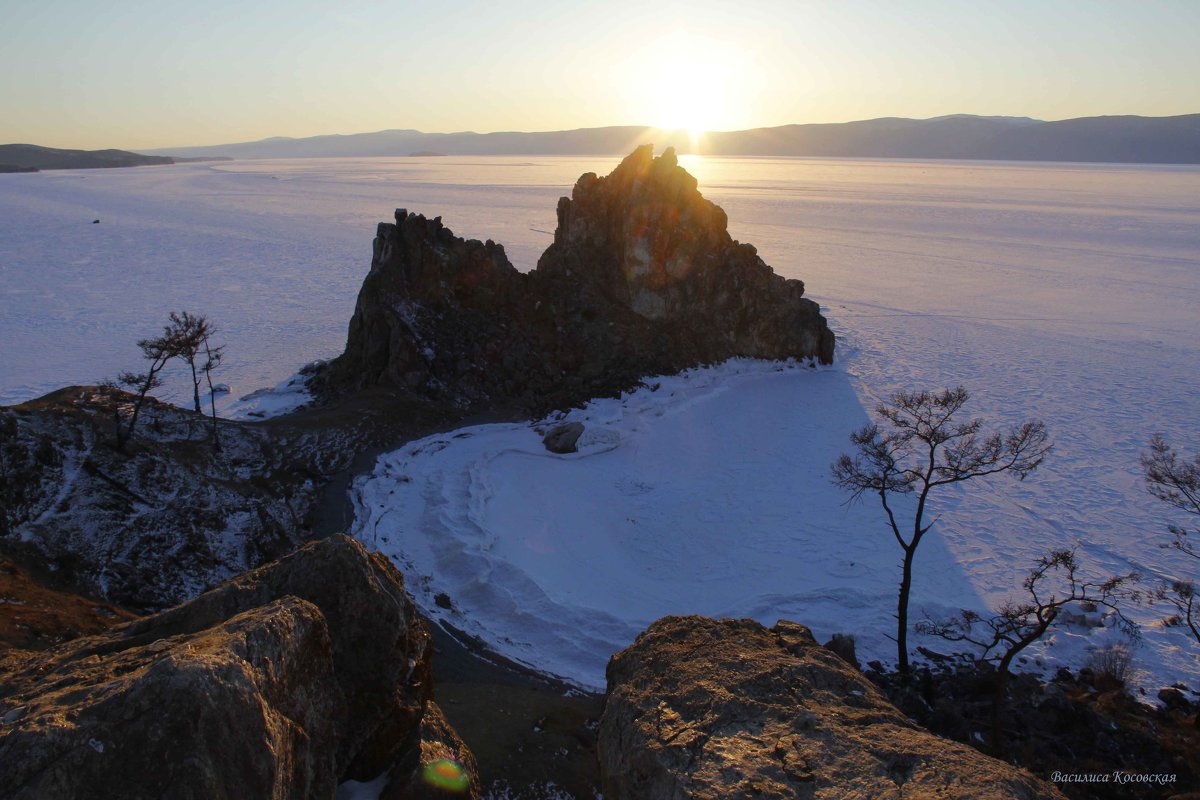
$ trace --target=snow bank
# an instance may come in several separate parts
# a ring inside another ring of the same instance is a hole
[[[217,392],[218,404],[223,416],[236,419],[263,419],[283,415],[299,409],[312,402],[313,398],[307,387],[307,377],[315,363],[308,365],[298,372],[271,388],[258,389],[240,397],[235,401],[226,400],[222,402],[222,395],[232,392],[227,387],[225,392]]]

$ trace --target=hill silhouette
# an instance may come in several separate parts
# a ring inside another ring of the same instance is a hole
[[[254,158],[408,156],[415,153],[435,153],[453,156],[476,155],[622,155],[643,144],[675,147],[678,152],[722,156],[955,159],[1200,164],[1200,113],[1170,117],[1109,116],[1050,121],[1027,118],[953,115],[928,119],[884,118],[843,123],[805,124],[708,133],[694,142],[686,131],[667,131],[646,126],[619,126],[543,132],[429,133],[409,129],[298,138],[275,137],[258,141],[213,146],[169,148],[147,152],[176,157],[213,157]]]

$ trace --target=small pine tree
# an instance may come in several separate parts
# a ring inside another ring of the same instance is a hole
[[[201,368],[208,385],[211,411],[211,439],[214,450],[221,450],[218,431],[218,420],[215,402],[215,390],[212,378],[213,371],[221,364],[224,354],[224,346],[213,346],[210,339],[214,329],[209,328],[202,338],[202,347],[205,357]]]
[[[127,425],[123,429],[117,414],[117,449],[123,452],[126,444],[133,436],[148,394],[163,385],[161,374],[168,362],[176,357],[183,360],[190,369],[193,392],[193,406],[196,414],[204,414],[200,399],[201,378],[207,380],[211,396],[213,392],[212,373],[222,361],[223,347],[212,345],[211,338],[214,330],[207,318],[185,311],[171,312],[161,336],[141,340],[137,343],[148,366],[145,372],[121,372],[116,382],[136,395]],[[212,437],[215,447],[220,448],[217,438],[215,398],[212,403]]]
[[[133,410],[123,435],[118,425],[117,449],[124,452],[127,441],[133,437],[139,417],[149,392],[162,386],[163,382],[160,373],[169,361],[176,356],[175,345],[169,334],[169,329],[164,332],[164,336],[140,340],[137,344],[143,356],[149,364],[145,372],[138,373],[127,371],[119,374],[117,382],[136,394]]]

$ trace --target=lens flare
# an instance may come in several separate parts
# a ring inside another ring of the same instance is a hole
[[[427,764],[423,769],[423,780],[428,784],[440,789],[458,792],[467,790],[470,783],[470,776],[459,762],[447,759],[440,759]]]

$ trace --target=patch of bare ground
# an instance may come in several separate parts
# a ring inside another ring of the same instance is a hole
[[[527,800],[560,800],[565,797],[590,799],[598,796],[600,783],[596,753],[596,736],[604,700],[603,695],[585,692],[499,657],[468,636],[447,630],[432,621],[428,623],[434,638],[435,698],[446,717],[476,757],[486,796]]]
[[[9,557],[0,554],[0,653],[10,649],[41,650],[81,636],[100,633],[119,623],[134,619],[136,615],[116,605],[79,594],[54,588]]]

